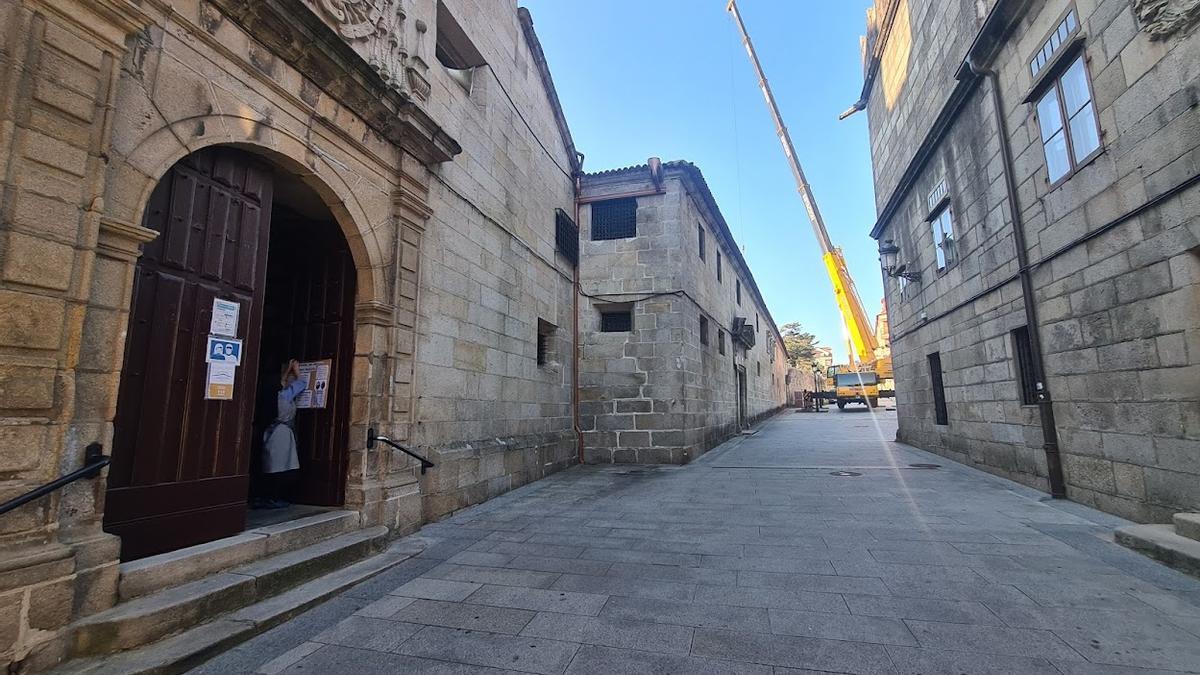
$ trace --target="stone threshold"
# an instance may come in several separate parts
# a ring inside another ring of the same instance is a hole
[[[1172,524],[1149,524],[1125,526],[1117,529],[1114,536],[1117,543],[1144,554],[1161,562],[1177,570],[1200,578],[1200,513],[1179,513],[1174,515]]]

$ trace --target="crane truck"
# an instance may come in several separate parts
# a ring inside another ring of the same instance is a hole
[[[811,188],[801,166],[792,141],[739,11],[735,0],[729,0],[726,9],[732,16],[741,35],[742,42],[758,77],[758,84],[773,118],[778,136],[821,251],[824,265],[833,286],[836,302],[848,336],[849,364],[831,365],[825,398],[835,401],[839,409],[857,401],[874,409],[881,394],[892,394],[880,386],[893,381],[892,364],[889,348],[879,345],[849,272],[841,249],[833,246]]]

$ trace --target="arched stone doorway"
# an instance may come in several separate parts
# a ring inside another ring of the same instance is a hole
[[[215,145],[183,157],[159,180],[144,210],[142,226],[158,233],[137,261],[118,397],[104,520],[106,530],[122,537],[122,559],[130,560],[236,534],[245,528],[248,496],[257,489],[262,430],[274,419],[280,364],[291,357],[306,362],[327,361],[330,366],[324,405],[299,411],[296,423],[301,468],[283,496],[298,503],[337,507],[345,499],[354,332],[356,267],[347,242],[323,198],[294,175],[246,149]],[[209,386],[220,377],[208,349],[210,334],[233,332],[241,344],[240,363],[234,368],[232,397]],[[235,330],[222,330],[213,299],[239,307]]]

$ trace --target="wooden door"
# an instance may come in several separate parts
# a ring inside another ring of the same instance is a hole
[[[268,275],[264,325],[262,379],[259,420],[260,429],[273,419],[281,364],[292,358],[302,361],[329,360],[333,363],[325,408],[298,409],[295,422],[300,470],[288,499],[297,503],[330,506],[343,505],[348,461],[348,443],[354,332],[353,312],[356,286],[355,266],[349,249],[337,224],[331,220],[314,220],[280,210],[273,229],[271,242],[272,260]]]
[[[122,537],[122,560],[134,559],[235,534],[244,528],[260,330],[268,247],[273,184],[270,169],[237,149],[217,148],[194,153],[171,169],[153,193],[143,223],[161,234],[146,245],[137,265],[117,407],[104,529]],[[243,339],[243,361],[237,371],[232,401],[205,400],[206,373],[205,350],[214,296],[241,303],[238,336]]]

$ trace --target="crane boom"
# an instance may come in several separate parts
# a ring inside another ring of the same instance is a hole
[[[857,356],[857,360],[862,363],[872,363],[875,359],[875,351],[878,346],[874,333],[848,270],[841,250],[833,246],[810,185],[807,181],[791,139],[749,35],[742,19],[735,0],[729,0],[726,10],[733,16],[741,35],[742,41],[759,80],[759,86],[775,123],[777,134],[790,165],[800,195],[822,252],[823,261],[833,286],[838,307],[849,335],[852,348],[851,359]]]

